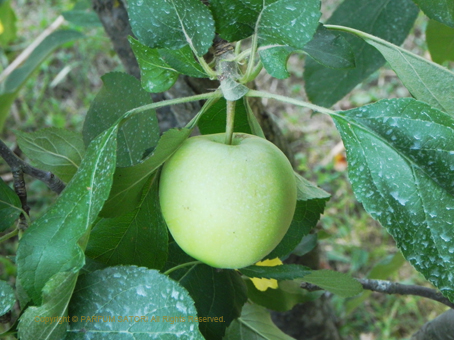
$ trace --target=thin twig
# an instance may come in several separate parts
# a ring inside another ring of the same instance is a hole
[[[444,304],[449,307],[454,309],[454,303],[451,302],[438,291],[434,289],[426,287],[415,285],[406,285],[395,282],[386,281],[384,280],[362,279],[356,279],[360,282],[364,289],[387,294],[412,295],[424,297]],[[303,282],[300,287],[306,290],[311,291],[323,290],[324,289],[316,285],[305,282]]]
[[[41,170],[34,167],[30,165],[21,159],[13,153],[1,139],[0,142],[0,155],[10,167],[12,171],[14,177],[15,172],[18,171],[25,173],[32,177],[41,181],[47,185],[50,189],[58,194],[65,188],[65,184],[56,176],[50,172]]]

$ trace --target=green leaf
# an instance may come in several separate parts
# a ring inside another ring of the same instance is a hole
[[[57,273],[48,280],[43,289],[42,296],[42,305],[38,307],[32,306],[27,308],[24,313],[20,318],[18,335],[21,340],[32,340],[39,339],[60,340],[64,338],[68,325],[68,305],[77,280],[77,270],[62,272]]]
[[[14,70],[5,80],[1,89],[0,102],[0,129],[1,131],[11,106],[19,92],[20,88],[24,85],[31,75],[37,68],[49,55],[55,49],[63,44],[83,37],[83,34],[77,31],[71,30],[61,30],[52,33],[45,38],[33,51],[22,65],[22,66]]]
[[[25,155],[36,164],[38,168],[52,172],[65,182],[69,182],[78,169],[84,155],[85,149],[82,136],[78,133],[64,129],[54,128],[46,128],[31,133],[27,133],[19,131],[15,131],[18,145]]]
[[[454,72],[451,71],[425,59],[381,39],[359,32],[358,33],[371,45],[378,49],[383,55],[404,84],[416,99],[427,102],[432,106],[449,113],[454,114],[454,78]]]
[[[166,48],[177,50],[187,45],[200,57],[207,53],[212,44],[214,37],[214,22],[211,13],[208,8],[198,0],[135,0],[127,2],[129,6],[128,12],[133,33],[134,33],[140,42],[152,48]]]
[[[304,281],[314,284],[334,294],[338,295],[342,297],[351,297],[361,293],[363,290],[362,285],[356,280],[350,276],[346,274],[340,272],[328,270],[317,270],[310,273],[310,274],[304,277]]]
[[[149,94],[141,88],[140,81],[128,74],[116,72],[106,74],[102,77],[103,83],[103,87],[97,95],[95,99],[92,103],[87,113],[83,128],[83,137],[86,146],[102,132],[109,128],[124,114],[130,110],[143,105],[151,104],[152,100]],[[121,127],[118,134],[117,159],[117,166],[123,167],[131,166],[137,164],[142,160],[145,153],[151,148],[155,148],[159,138],[159,128],[155,112],[154,110],[149,110],[136,114],[127,120]]]
[[[206,78],[207,76],[200,64],[196,60],[192,51],[188,45],[178,50],[163,49],[159,49],[158,51],[162,59],[177,71],[180,73],[187,75],[191,77],[202,78]]]
[[[71,322],[66,339],[106,338],[111,339],[169,339],[202,340],[203,338],[197,328],[198,324],[195,320],[196,312],[193,301],[185,289],[169,278],[155,270],[130,266],[111,267],[81,276],[79,280],[69,307],[70,318],[76,316],[78,321]],[[87,316],[101,317],[99,322],[87,318]]]
[[[84,250],[86,240],[80,240],[87,232],[97,216],[108,196],[115,167],[115,152],[117,127],[114,126],[97,137],[89,146],[79,169],[53,206],[29,227],[20,241],[16,259],[18,267],[18,281],[35,303],[39,304],[41,300],[41,291],[52,276],[58,273],[82,268],[84,261]]]
[[[450,1],[440,0],[413,0],[422,10],[428,17],[439,22],[454,28],[454,2]]]
[[[294,50],[294,49],[288,46],[280,46],[274,47],[270,46],[266,46],[259,49],[259,53],[261,61],[264,67],[269,74],[274,77],[278,79],[284,79],[289,78],[290,74],[287,69],[287,62],[290,55]]]
[[[134,210],[139,203],[141,198],[142,189],[149,177],[168,159],[189,136],[197,123],[201,115],[214,103],[218,100],[218,98],[207,101],[199,113],[183,129],[172,129],[165,132],[162,136],[152,154],[141,163],[130,167],[118,167],[115,172],[111,193],[102,210],[101,216],[106,217],[115,217],[130,211]]]
[[[318,22],[321,15],[320,10],[320,0],[307,0],[303,2],[298,0],[278,0],[266,5],[261,12],[257,23],[258,43],[263,46],[268,45],[286,45],[298,49],[302,49],[306,43],[311,40],[318,26]]]
[[[1,316],[9,312],[13,307],[16,301],[15,294],[13,289],[6,281],[0,280],[0,316]]]
[[[278,245],[270,254],[265,257],[267,259],[272,259],[278,257],[283,258],[289,255],[301,241],[304,236],[308,235],[311,229],[314,228],[324,210],[326,202],[329,200],[330,195],[323,190],[317,187],[296,173],[295,173],[297,184],[297,203],[294,216],[288,231],[281,242]]]
[[[426,39],[427,45],[433,61],[441,65],[444,61],[454,61],[454,28],[449,27],[438,22],[434,20],[429,20],[426,30]]]
[[[141,84],[144,89],[149,92],[154,93],[164,92],[173,86],[179,74],[176,70],[170,67],[161,57],[157,49],[152,49],[142,44],[138,41],[131,37],[128,38],[128,39],[138,62],[140,67],[141,77]]]
[[[86,251],[86,255],[109,266],[120,265],[119,264],[144,266],[150,268],[159,269],[163,267],[167,258],[167,252],[168,236],[167,227],[161,215],[158,194],[158,185],[157,174],[155,174],[147,184],[144,189],[143,197],[136,210],[116,218],[103,218],[96,222],[92,229]]]
[[[304,236],[300,242],[295,248],[292,253],[298,256],[302,256],[308,253],[314,249],[317,245],[318,241],[318,235],[316,234],[310,234],[305,236]]]
[[[221,133],[225,132],[226,128],[226,100],[222,97],[218,102],[213,105],[199,120],[198,125],[201,134],[212,134]],[[244,100],[238,100],[235,105],[235,109],[234,132],[241,132],[251,134],[251,129],[249,125],[246,109],[245,105]]]
[[[17,195],[13,189],[11,189],[0,177],[0,233],[11,227],[13,223],[17,220],[20,215],[22,211],[22,207],[20,199]]]
[[[252,304],[246,304],[243,308],[241,317],[233,321],[227,330],[226,335],[223,339],[226,340],[247,340],[251,339],[260,340],[288,340],[295,339],[283,333],[277,326],[275,326],[271,319],[270,314],[266,309],[260,306]]]
[[[268,289],[265,291],[261,291],[257,289],[250,279],[246,279],[245,282],[247,286],[248,294],[248,298],[252,300],[255,303],[272,310],[282,312],[290,310],[297,304],[315,300],[315,299],[319,298],[322,292],[308,292],[300,287],[301,280],[289,280],[279,281],[277,289]]]
[[[16,38],[17,34],[17,30],[16,23],[17,19],[14,11],[11,7],[10,1],[5,1],[0,4],[0,25],[2,28],[0,31],[0,46],[5,47]]]
[[[261,278],[281,280],[292,280],[297,278],[301,278],[305,277],[313,271],[309,268],[301,265],[291,264],[283,264],[285,265],[271,266],[259,266],[255,265],[239,269],[240,272],[244,275],[251,278]]]
[[[226,329],[234,319],[240,316],[242,307],[247,299],[247,293],[245,284],[238,273],[233,270],[219,270],[203,264],[197,264],[173,271],[170,276],[186,289],[195,302],[197,313],[199,317],[213,317],[222,318],[220,322],[199,322],[199,328],[206,339],[222,339]],[[194,261],[191,257],[187,255],[174,242],[169,245],[169,260],[164,269],[168,269],[183,263]]]
[[[262,9],[263,5],[263,1],[257,1],[259,0],[245,2],[242,0],[210,0],[210,8],[215,20],[216,28],[216,32],[219,33],[222,38],[230,42],[242,40],[253,34],[255,26],[259,13]]]
[[[184,140],[188,138],[192,130],[184,128],[180,130],[176,129],[172,129],[165,132],[160,139],[156,148],[152,154],[141,163],[130,167],[120,167],[116,168],[113,180],[112,188],[110,195],[103,208],[100,216],[107,217],[115,217],[127,212],[133,211],[139,203],[142,196],[142,191],[143,187],[149,178],[178,148]]]
[[[344,0],[326,23],[351,27],[379,37],[398,45],[402,43],[410,30],[418,13],[418,9],[411,0]],[[304,75],[306,91],[310,100],[319,105],[329,107],[346,95],[358,84],[374,72],[384,64],[384,60],[380,53],[355,36],[342,34],[355,55],[356,68],[344,70],[327,68],[310,58],[306,59]]]
[[[355,67],[355,54],[346,39],[339,34],[336,34],[331,31],[326,29],[322,24],[320,24],[312,40],[305,45],[303,49],[304,52],[317,62],[327,67],[337,69],[349,69]]]
[[[101,27],[102,25],[97,14],[94,11],[91,5],[91,2],[87,0],[79,0],[74,6],[72,10],[62,12],[63,17],[68,21],[76,25],[84,27]]]
[[[347,151],[349,167],[349,178],[356,196],[370,214],[384,226],[393,237],[407,260],[450,299],[454,301],[454,278],[452,274],[454,267],[454,230],[451,225],[454,220],[454,183],[451,178],[454,167],[454,117],[433,108],[426,104],[412,99],[394,99],[381,101],[374,104],[336,114],[333,118],[342,138]]]

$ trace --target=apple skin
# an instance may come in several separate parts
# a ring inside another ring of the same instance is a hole
[[[271,252],[283,238],[289,227],[295,211],[297,195],[296,190],[296,182],[292,167],[285,155],[273,144],[265,139],[244,133],[237,133],[233,135],[232,145],[224,144],[225,134],[218,134],[197,136],[187,139],[165,164],[160,177],[160,203],[163,216],[175,241],[187,254],[213,267],[234,269],[252,265]]]

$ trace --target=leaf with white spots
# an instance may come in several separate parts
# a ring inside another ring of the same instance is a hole
[[[140,42],[152,48],[166,48],[177,50],[187,45],[200,57],[204,55],[211,46],[213,41],[215,32],[213,19],[210,10],[200,0],[133,0],[128,2],[128,12],[133,33],[134,33]]]
[[[35,303],[40,303],[42,297],[41,293],[48,280],[54,275],[60,272],[81,269],[84,263],[84,250],[86,243],[85,237],[97,216],[109,194],[115,167],[115,160],[117,125],[100,134],[89,146],[79,169],[53,206],[29,227],[20,241],[16,259],[18,270],[18,280],[23,289]]]
[[[202,340],[203,338],[198,329],[197,314],[193,301],[186,290],[173,280],[155,270],[131,266],[108,267],[108,268],[83,275],[79,279],[69,307],[69,318],[76,317],[78,321],[71,323],[65,339],[70,340],[93,338],[119,339],[165,339]],[[100,322],[81,317],[100,317]]]
[[[64,129],[52,128],[46,128],[31,133],[27,133],[19,131],[15,131],[18,145],[24,154],[41,169],[52,172],[61,179],[66,182],[70,180],[76,172],[82,160],[85,150],[84,144],[81,134]]]
[[[454,138],[454,120],[451,116],[424,103],[411,99],[393,99],[378,102],[374,104],[332,115],[346,148],[349,167],[349,178],[356,196],[368,212],[385,227],[394,238],[406,259],[446,296],[454,301]]]
[[[294,0],[212,0],[209,4],[216,22],[216,30],[221,37],[229,41],[237,41],[248,37],[257,31],[260,45],[287,45],[300,50],[312,37],[317,28],[320,15],[320,0],[308,0],[304,1]]]
[[[285,45],[300,49],[311,40],[318,26],[320,17],[320,0],[307,0],[303,1],[297,0],[280,0],[275,2],[268,1],[266,5],[261,12],[257,24],[257,32],[260,45]]]

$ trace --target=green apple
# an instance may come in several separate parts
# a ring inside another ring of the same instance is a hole
[[[188,254],[198,260],[217,268],[239,268],[254,264],[272,251],[282,239],[290,226],[296,206],[296,182],[292,167],[285,155],[273,144],[265,139],[259,137],[241,133],[233,134],[232,145],[224,144],[225,134],[218,134],[198,136],[187,139],[165,164],[162,170],[160,181],[160,204],[164,218],[173,237],[179,246]]]

